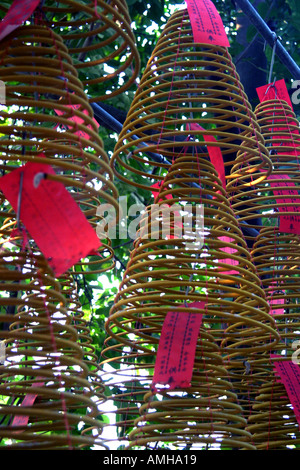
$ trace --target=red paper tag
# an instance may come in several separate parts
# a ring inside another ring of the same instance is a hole
[[[293,110],[293,106],[290,98],[289,95],[286,84],[284,79],[282,79],[275,82],[276,83],[267,84],[257,88],[256,89],[260,102],[263,102],[268,100],[277,99],[286,101],[290,106]]]
[[[20,219],[52,268],[56,276],[60,276],[82,258],[86,256],[93,250],[99,248],[101,243],[96,233],[75,201],[65,188],[62,183],[43,178],[44,175],[54,175],[55,173],[51,166],[41,163],[28,162],[27,164],[0,178],[0,189],[17,213],[18,207],[18,198],[20,190],[21,173],[23,173],[23,179],[20,210]]]
[[[186,0],[188,12],[191,22],[193,33],[195,43],[199,43],[212,44],[226,47],[230,46],[228,38],[221,18],[215,6],[211,0]]]
[[[275,196],[284,196],[282,197],[276,197],[277,203],[283,205],[278,207],[279,212],[281,213],[279,223],[280,221],[279,230],[285,233],[289,233],[300,234],[300,198],[298,192],[294,183],[290,179],[287,175],[270,175],[267,180],[277,179],[281,179],[281,182],[270,182],[271,187],[273,187]],[[282,215],[286,212],[295,212],[291,215]],[[294,203],[296,206],[286,206],[287,203]],[[284,190],[276,188],[284,186],[288,189]],[[284,197],[289,195],[294,197]]]
[[[280,377],[281,381],[284,385],[288,395],[289,399],[294,411],[300,430],[300,368],[299,364],[295,364],[291,361],[274,361],[275,370],[276,370]],[[271,354],[271,359],[276,358],[282,358],[282,356]]]
[[[202,322],[202,313],[197,312],[193,313],[189,312],[171,312],[167,314],[163,325],[157,353],[153,379],[153,389],[156,389],[156,385],[167,385],[168,389],[183,388],[190,387],[193,369],[197,340]],[[206,302],[195,302],[187,306],[197,309],[203,309]]]
[[[29,420],[29,416],[23,415],[16,415],[13,420],[12,424],[10,425],[15,426],[25,426],[27,425]],[[38,395],[36,394],[27,394],[21,404],[21,406],[31,407],[34,403]],[[44,382],[40,382],[32,385],[32,386],[37,387],[42,387],[44,384]],[[22,432],[22,430],[18,431],[15,432]]]
[[[90,124],[86,125],[84,120],[75,114],[68,117],[68,120],[75,124],[75,126],[71,125],[69,126],[70,128],[75,127],[75,130],[77,125],[82,125],[83,123],[88,129],[94,130],[92,126]],[[90,135],[81,130],[78,130],[74,132],[74,133],[86,139],[90,139]],[[80,105],[67,105],[67,107],[76,110],[80,109]],[[63,111],[56,109],[55,111],[58,115],[63,116],[65,113]],[[85,115],[89,116],[88,110],[84,109],[82,111]],[[94,121],[97,126],[98,129],[99,127],[99,123],[93,118]]]
[[[14,0],[8,11],[6,15],[3,19],[0,24],[0,40],[4,39],[10,33],[24,23],[31,15],[37,7],[41,0]]]
[[[226,191],[226,183],[225,170],[223,156],[219,147],[211,146],[207,146],[207,147],[211,162],[216,170],[220,179],[222,182],[223,187]],[[188,126],[191,130],[200,131],[200,132],[204,130],[203,126],[202,128],[198,123],[192,123]],[[206,142],[217,142],[217,141],[213,136],[204,134],[203,137]]]

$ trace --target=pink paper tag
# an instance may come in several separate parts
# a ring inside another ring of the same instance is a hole
[[[285,361],[274,361],[275,370],[276,370],[280,377],[281,381],[284,385],[288,395],[290,402],[292,406],[300,429],[300,368],[299,364],[296,364],[291,361]],[[271,359],[278,358],[282,358],[282,356],[271,354]]]
[[[85,123],[84,119],[83,119],[78,116],[74,114],[74,115],[69,116],[68,119],[69,121],[75,124],[76,125],[70,124],[69,128],[75,127],[75,130],[77,125],[81,125]],[[73,133],[77,135],[78,135],[88,140],[90,137],[88,134],[81,130],[77,130]],[[80,105],[67,105],[67,107],[76,110],[80,109]],[[55,111],[58,115],[62,116],[65,114],[63,111],[56,109]],[[94,130],[92,126],[89,124],[85,124],[86,127],[91,130]],[[84,109],[82,111],[85,115],[89,116],[88,110]],[[99,128],[99,124],[93,117],[93,120],[98,128]]]
[[[225,170],[223,156],[219,147],[211,146],[207,146],[207,147],[211,162],[216,170],[221,181],[224,189],[226,190],[226,183]],[[197,123],[191,123],[188,127],[192,130],[201,132],[205,129]],[[203,137],[206,142],[218,142],[213,136],[204,134]]]
[[[48,179],[46,175],[55,175],[54,170],[48,164],[29,162],[19,168],[0,178],[0,189],[15,211],[18,212],[18,198],[21,193],[20,219],[52,268],[56,276],[60,276],[81,259],[100,246],[100,241],[96,233],[75,201],[65,188],[62,183]],[[20,192],[21,173],[23,176],[22,192]]]
[[[211,0],[186,0],[188,12],[191,22],[193,33],[195,43],[199,43],[212,44],[226,47],[230,46],[228,38],[221,18],[215,6]]]
[[[168,389],[183,388],[190,387],[192,375],[198,335],[202,322],[202,313],[197,312],[193,313],[189,312],[174,312],[172,311],[167,313],[163,325],[156,358],[153,380],[153,389],[157,390],[156,385],[168,386]],[[197,309],[203,309],[205,306],[205,302],[195,302],[187,306]]]
[[[274,83],[267,84],[257,88],[256,89],[260,102],[263,102],[267,100],[277,99],[286,101],[290,106],[293,110],[293,106],[290,98],[289,95],[286,84],[284,79],[282,79],[277,81],[273,84]]]
[[[6,15],[3,19],[0,24],[0,40],[2,40],[9,34],[16,29],[26,21],[31,15],[37,7],[41,0],[14,0],[9,9]]]
[[[276,200],[278,204],[282,204],[282,206],[278,207],[279,212],[281,213],[279,223],[279,230],[285,233],[289,233],[300,234],[300,198],[298,192],[294,183],[290,179],[287,175],[269,175],[268,180],[276,179],[280,179],[282,182],[270,182],[271,187],[273,187],[274,193]],[[295,213],[291,215],[283,215],[287,211]],[[286,206],[287,203],[294,203],[296,206]],[[275,189],[284,186],[288,189]],[[285,197],[287,196],[294,196],[292,197]]]
[[[16,415],[13,420],[11,425],[14,426],[25,426],[27,425],[29,420],[29,416],[23,415]],[[27,407],[31,407],[34,403],[38,395],[36,394],[27,394],[23,400],[21,404],[21,406]],[[32,386],[37,387],[42,387],[44,384],[44,382],[40,382],[32,385]],[[23,431],[21,430],[17,431],[16,432],[16,433],[21,432]]]

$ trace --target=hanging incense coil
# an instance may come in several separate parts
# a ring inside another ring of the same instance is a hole
[[[95,344],[91,335],[89,322],[84,317],[83,308],[80,301],[78,291],[77,280],[78,274],[75,278],[73,271],[66,273],[59,279],[63,295],[66,299],[68,308],[68,313],[71,317],[71,326],[77,331],[77,341],[83,352],[82,361],[85,363],[88,370],[88,379],[93,392],[93,404],[99,409],[106,402],[105,391],[105,387],[101,378],[100,373],[101,372]],[[96,421],[95,425],[91,425],[82,430],[82,435],[89,434],[99,435],[99,429]]]
[[[128,265],[106,325],[107,336],[103,353],[103,366],[117,364],[112,386],[114,403],[119,404],[117,425],[121,428],[122,439],[126,439],[126,430],[135,424],[135,429],[129,433],[129,447],[142,446],[149,442],[168,440],[172,429],[174,444],[180,447],[192,442],[200,446],[214,443],[212,436],[198,436],[205,429],[219,431],[228,445],[231,438],[233,447],[251,446],[251,436],[244,434],[240,420],[243,409],[238,405],[234,381],[241,380],[245,370],[244,360],[255,363],[259,354],[270,350],[277,342],[279,338],[274,328],[275,323],[268,313],[269,309],[254,266],[251,261],[248,249],[213,165],[195,156],[178,156],[170,169],[161,187],[152,210],[157,210],[165,204],[173,204],[173,210],[188,210],[190,204],[194,210],[192,220],[197,225],[196,205],[204,205],[204,224],[198,227],[205,235],[203,247],[192,225],[184,225],[181,235],[175,229],[176,222],[181,219],[174,215],[173,231],[169,232],[170,224],[160,226],[153,223],[159,216],[159,212],[152,214],[150,205],[141,224]],[[196,301],[205,301],[205,307],[199,311],[203,316],[197,347],[191,388],[160,391],[166,402],[154,397],[151,388],[155,359],[164,320],[168,311],[190,311],[189,304]],[[210,418],[207,414],[208,401],[214,396],[217,401],[223,395],[228,397],[220,404],[222,411],[214,404]],[[230,415],[230,421],[237,426],[237,443],[234,438],[223,419],[225,415]],[[184,432],[180,409],[184,411],[186,417],[197,424]],[[197,412],[192,414],[200,396],[207,398]],[[234,251],[223,251],[228,245],[226,237],[231,240]],[[228,386],[231,382],[233,395],[227,396]],[[192,184],[201,181],[201,192],[198,187]],[[220,376],[224,383],[214,382]],[[162,433],[156,432],[157,424]],[[109,368],[107,374],[112,374]]]
[[[298,278],[299,272],[299,236],[295,233],[289,233],[290,226],[300,207],[300,200],[297,196],[299,185],[299,162],[300,144],[299,125],[291,108],[285,101],[275,99],[264,101],[259,104],[255,111],[267,146],[273,150],[270,152],[273,165],[273,172],[271,177],[263,183],[257,186],[256,193],[253,189],[248,212],[238,210],[239,200],[243,193],[238,191],[232,197],[232,205],[239,216],[240,223],[246,220],[249,225],[256,216],[260,214],[264,227],[254,227],[260,231],[253,243],[252,258],[255,265],[268,301],[271,307],[270,313],[276,320],[276,328],[280,336],[280,341],[276,347],[276,353],[281,354],[283,350],[288,358],[293,354],[292,343],[296,340],[299,329],[298,314],[299,292]],[[282,227],[281,222],[291,216],[290,223]]]
[[[87,448],[96,444],[101,445],[100,436],[102,425],[96,418],[98,414],[97,405],[94,401],[93,387],[89,381],[89,369],[83,358],[83,351],[79,342],[77,331],[72,325],[65,296],[58,281],[53,278],[46,262],[42,256],[24,253],[7,252],[2,250],[0,257],[1,296],[0,303],[2,312],[0,318],[2,324],[1,339],[5,341],[5,361],[0,366],[0,389],[1,399],[0,412],[1,416],[0,437],[12,440],[2,449],[44,449]],[[82,415],[75,412],[80,408]],[[92,435],[91,429],[98,431]]]
[[[266,145],[269,150],[273,168],[272,175],[252,188],[245,188],[242,181],[237,178],[232,179],[227,185],[231,206],[238,217],[240,224],[246,224],[258,232],[262,225],[276,227],[281,217],[293,216],[299,209],[299,201],[295,195],[299,182],[299,163],[298,156],[300,152],[300,145],[299,124],[291,107],[284,100],[274,99],[262,102],[256,107],[255,112]],[[251,242],[255,242],[256,235],[248,237]],[[237,160],[241,157],[238,152]],[[287,192],[288,188],[292,192]]]
[[[111,163],[118,178],[127,183],[148,190],[151,184],[163,180],[172,162],[180,155],[192,156],[197,153],[200,160],[209,159],[208,150],[220,149],[225,160],[225,170],[229,179],[230,168],[235,161],[237,150],[243,153],[230,178],[238,178],[245,184],[251,186],[271,173],[271,162],[258,124],[242,86],[227,48],[194,42],[191,25],[187,10],[180,10],[171,16],[159,39],[140,81],[140,85],[132,102],[113,154]],[[203,129],[194,126],[202,125]]]
[[[99,0],[95,2],[88,0],[63,0],[59,2],[46,1],[40,9],[41,13],[40,21],[46,25],[61,36],[70,53],[75,67],[91,102],[98,102],[110,99],[130,89],[138,76],[140,68],[140,58],[137,48],[136,39],[131,26],[131,21],[126,1],[122,0],[105,1]]]
[[[64,184],[95,229],[100,219],[97,215],[97,207],[105,201],[113,206],[118,215],[117,191],[113,183],[113,174],[93,117],[93,113],[66,47],[61,38],[46,26],[22,26],[11,36],[3,41],[3,46],[0,56],[0,77],[6,84],[8,114],[7,109],[1,109],[0,114],[2,120],[0,146],[2,162],[1,167],[2,175],[29,161],[50,164],[57,174],[49,177]],[[99,249],[103,259],[98,256],[90,265],[90,272],[101,272],[113,264],[113,253],[110,242],[103,234],[103,246]],[[108,263],[104,269],[100,264],[104,262]],[[79,265],[79,271],[83,271],[83,265]],[[4,210],[4,215],[9,209],[8,205]]]

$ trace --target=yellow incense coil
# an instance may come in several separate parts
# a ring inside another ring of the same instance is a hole
[[[213,429],[220,432],[216,445],[221,443],[242,448],[251,447],[251,436],[244,434],[242,411],[237,402],[234,380],[241,380],[245,370],[244,361],[255,362],[258,355],[274,348],[279,339],[274,320],[269,314],[269,307],[244,239],[217,175],[211,163],[200,159],[196,156],[179,156],[170,168],[153,205],[148,207],[140,225],[128,265],[106,325],[107,336],[103,353],[103,380],[112,373],[108,365],[116,368],[112,383],[113,399],[119,406],[115,414],[120,417],[117,423],[121,430],[122,439],[129,439],[129,447],[144,446],[146,442],[168,441],[172,429],[174,445],[183,448],[187,443],[195,442],[197,446],[215,444],[212,435]],[[161,410],[161,400],[152,396],[151,385],[156,355],[164,319],[169,311],[190,311],[189,303],[202,300],[206,305],[198,311],[204,315],[198,341],[191,388],[159,392],[166,395],[167,410]],[[173,223],[163,217],[159,211],[167,203],[175,211]],[[220,401],[220,410],[215,403],[210,417],[207,413],[208,401],[215,396],[217,402],[223,396],[227,397]],[[181,410],[195,423],[184,431]],[[190,223],[177,213],[191,211]],[[200,396],[203,397],[203,408],[193,409]],[[197,208],[203,204],[203,227]],[[228,244],[226,237],[231,240],[232,252],[224,252]],[[229,422],[235,423],[230,430],[224,416],[230,416]],[[177,231],[179,221],[184,222],[181,234]],[[233,396],[228,396],[228,383],[232,385]],[[127,432],[134,423],[136,428],[126,436]],[[194,183],[201,181],[201,191]],[[224,379],[224,383],[216,381],[216,377]],[[201,231],[204,236],[203,244],[200,235]],[[155,223],[160,218],[160,225]]]
[[[245,419],[241,416],[242,408],[236,403],[237,397],[227,389],[231,384],[227,381],[220,382],[218,377],[213,378],[212,370],[205,368],[204,376],[208,376],[202,385],[196,382],[201,377],[195,377],[195,386],[190,389],[173,393],[167,391],[162,393],[160,397],[155,397],[149,392],[145,397],[145,402],[140,409],[140,417],[135,420],[136,427],[129,435],[129,448],[137,449],[143,446],[150,446],[158,442],[170,442],[172,446],[176,446],[180,449],[184,449],[189,446],[190,450],[204,448],[218,449],[222,446],[240,449],[255,450],[255,446],[251,442],[252,438],[250,433],[245,430]],[[223,386],[224,393],[223,398],[219,398]]]
[[[285,388],[283,384],[278,382],[276,378],[271,379],[272,374],[270,372],[270,381],[261,387],[260,391],[257,395],[251,414],[248,419],[247,430],[252,434],[255,445],[258,450],[290,450],[295,448],[294,446],[298,445],[300,441],[299,423],[298,423]]]
[[[299,200],[295,200],[295,195],[291,192],[287,192],[287,184],[291,185],[296,191],[299,184],[299,161],[298,156],[300,149],[299,124],[291,107],[284,100],[274,99],[262,102],[256,107],[255,112],[266,145],[269,150],[273,168],[271,179],[265,180],[252,188],[245,188],[242,181],[235,177],[228,183],[227,190],[230,196],[230,203],[241,224],[247,223],[250,227],[259,231],[262,225],[277,227],[280,217],[294,214],[293,207],[299,212]],[[286,191],[281,198],[275,191]],[[249,240],[255,242],[255,236],[248,236]],[[243,157],[238,151],[237,161]],[[234,165],[232,171],[234,172]]]
[[[117,191],[113,183],[113,174],[93,117],[93,112],[90,106],[67,49],[60,37],[45,26],[21,26],[13,36],[5,39],[0,54],[0,77],[6,83],[7,107],[0,110],[1,126],[0,146],[1,158],[1,170],[3,175],[21,165],[32,161],[51,165],[57,174],[49,178],[63,183],[95,229],[100,219],[97,215],[97,207],[103,203],[111,204],[118,215]],[[104,234],[100,253],[102,257],[96,257],[90,261],[89,267],[91,272],[102,272],[113,265],[113,253],[110,242]],[[5,204],[2,212],[10,217],[9,205]],[[88,261],[78,265],[78,271],[82,272]],[[78,117],[83,123],[75,122]]]
[[[275,354],[283,354],[291,359],[294,349],[293,343],[298,339],[300,330],[299,313],[299,270],[300,248],[298,235],[280,232],[278,228],[266,227],[261,230],[253,249],[253,259],[257,266],[258,273],[262,281],[262,285],[271,308],[270,312],[274,317],[276,324],[276,328],[280,336],[280,341],[276,346]]]
[[[81,346],[77,330],[73,325],[66,298],[59,282],[53,277],[43,256],[1,251],[0,259],[1,297],[0,301],[2,330],[0,334],[5,343],[5,361],[0,366],[0,391],[1,399],[0,412],[1,416],[0,437],[10,439],[12,443],[2,448],[7,449],[42,449],[87,448],[100,442],[99,437],[102,427],[101,423],[97,420],[98,412],[94,397],[93,387],[89,380],[89,367],[84,358],[84,350]],[[91,428],[98,432],[92,434]],[[81,414],[75,412],[80,408]]]
[[[113,154],[111,163],[118,178],[127,183],[148,190],[151,184],[163,180],[172,162],[180,155],[192,156],[197,153],[201,161],[209,158],[208,150],[220,149],[224,158],[227,177],[240,179],[246,185],[250,187],[258,181],[265,178],[271,171],[271,162],[255,116],[242,86],[227,48],[194,42],[191,26],[187,10],[180,10],[171,16],[159,39],[140,81],[140,85],[132,102]],[[242,156],[234,168],[234,172],[230,176],[230,168],[235,160],[237,151],[242,151]],[[193,124],[201,125],[204,129],[193,129]],[[208,139],[214,137],[215,141],[204,142],[203,137]]]
[[[61,35],[73,60],[74,66],[78,72],[79,78],[88,94],[90,102],[100,102],[123,93],[133,85],[139,73],[140,67],[140,59],[136,43],[136,39],[131,26],[131,20],[126,1],[122,0],[105,1],[101,0],[94,1],[88,0],[62,0],[58,2],[47,0],[41,8],[41,22],[46,24],[55,32]],[[109,93],[106,91],[109,85]]]

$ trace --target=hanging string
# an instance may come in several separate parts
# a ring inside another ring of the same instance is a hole
[[[269,72],[269,76],[268,83],[270,83],[272,78],[273,70],[273,68],[275,60],[276,49],[278,38],[275,32],[273,32],[274,42],[272,50],[272,54],[270,66]]]

